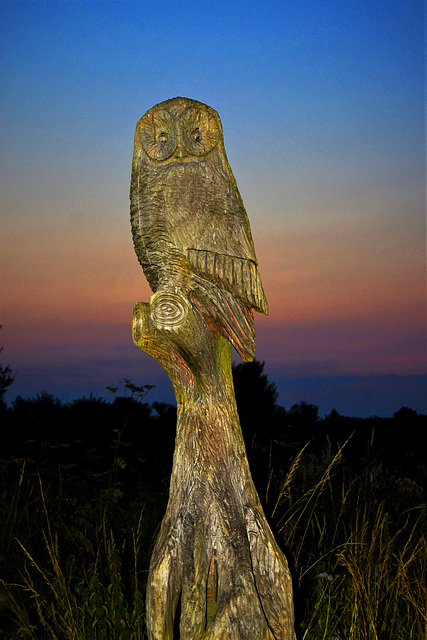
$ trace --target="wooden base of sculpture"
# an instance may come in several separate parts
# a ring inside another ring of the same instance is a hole
[[[179,640],[295,640],[291,577],[286,560],[276,543],[264,515],[250,472],[236,406],[232,379],[230,343],[210,328],[201,315],[181,295],[157,293],[151,299],[150,304],[140,303],[134,307],[133,336],[136,345],[156,359],[167,372],[174,386],[178,410],[176,440],[168,506],[151,558],[147,589],[147,624],[149,640],[173,640],[175,617],[180,610]]]

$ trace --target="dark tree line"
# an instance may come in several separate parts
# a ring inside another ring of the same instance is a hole
[[[101,544],[102,531],[113,531],[118,548],[123,549],[123,566],[126,570],[132,563],[129,544],[141,516],[139,557],[142,584],[158,526],[166,509],[175,440],[176,408],[169,404],[150,402],[150,385],[138,386],[126,379],[119,387],[111,387],[111,401],[92,396],[66,403],[45,392],[28,399],[17,397],[8,408],[4,402],[0,404],[0,479],[3,490],[0,501],[0,572],[7,582],[20,582],[16,572],[22,567],[22,552],[14,541],[18,539],[44,559],[43,532],[46,528],[45,503],[49,512],[50,526],[59,535],[61,558],[77,558],[73,571],[88,571]],[[347,527],[353,526],[351,519],[362,506],[367,515],[375,519],[379,505],[384,505],[392,543],[406,548],[406,533],[399,538],[403,515],[412,518],[408,526],[427,532],[427,516],[424,505],[427,492],[427,418],[404,406],[391,417],[362,419],[342,416],[335,410],[322,419],[315,405],[303,401],[287,409],[279,405],[277,389],[264,372],[264,363],[255,361],[233,367],[236,398],[252,475],[271,527],[291,562],[298,587],[295,592],[297,619],[301,620],[312,611],[318,574],[331,573],[328,563],[313,564],[337,546],[335,517]],[[331,480],[324,484],[325,472],[341,448],[338,462],[327,476]],[[0,630],[10,617],[0,603]],[[319,544],[319,528],[312,526],[314,522],[326,522]],[[283,493],[283,483],[290,483],[290,494]],[[288,525],[288,511],[293,514],[293,526]],[[334,511],[346,495],[340,511]],[[9,367],[5,376],[13,376]]]
[[[172,405],[156,402],[148,403],[150,384],[139,387],[125,379],[123,395],[119,395],[119,389],[110,387],[114,399],[109,402],[93,396],[66,403],[45,392],[28,399],[18,396],[8,408],[2,404],[2,458],[15,457],[26,457],[36,462],[48,460],[55,464],[68,465],[78,462],[80,468],[108,466],[118,453],[129,472],[138,469],[139,481],[155,487],[163,486],[167,491],[175,440],[176,408]],[[308,443],[308,450],[317,454],[329,443],[342,446],[349,439],[342,456],[353,464],[364,464],[369,456],[377,456],[384,464],[400,466],[412,475],[425,464],[425,452],[427,448],[427,416],[417,414],[414,410],[403,407],[390,418],[373,417],[368,419],[345,417],[334,410],[324,418],[319,417],[318,407],[305,401],[295,404],[288,410],[277,404],[278,392],[274,382],[269,381],[261,361],[233,365],[233,373],[237,405],[249,460],[256,485],[262,496],[270,479],[286,470],[302,447]],[[13,377],[9,367],[3,367],[1,372],[7,383]]]

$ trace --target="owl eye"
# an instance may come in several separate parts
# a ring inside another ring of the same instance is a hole
[[[173,121],[169,113],[164,110],[148,111],[137,124],[137,129],[141,145],[148,156],[153,160],[157,162],[161,162],[172,156],[176,148],[176,135]]]
[[[219,141],[221,134],[220,125],[212,114],[203,108],[195,107],[189,107],[183,112],[182,119],[182,137],[185,146],[190,155],[195,155],[200,156],[205,155],[211,151]]]

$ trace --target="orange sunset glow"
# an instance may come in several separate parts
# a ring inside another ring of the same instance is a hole
[[[423,144],[422,12],[416,1],[400,12],[397,8],[365,7],[337,7],[330,17],[314,2],[302,22],[295,8],[278,6],[272,33],[269,14],[260,13],[256,24],[236,8],[223,9],[208,41],[198,41],[198,68],[189,52],[171,47],[171,25],[158,32],[153,49],[153,26],[163,22],[163,3],[147,3],[150,19],[140,7],[130,15],[111,2],[101,6],[4,2],[0,8],[8,28],[2,46],[6,62],[3,72],[4,113],[2,124],[1,345],[5,346],[2,356],[17,374],[6,400],[47,391],[67,398],[90,393],[105,395],[105,387],[127,377],[138,383],[156,384],[151,397],[173,401],[172,387],[158,366],[133,347],[130,327],[133,304],[149,300],[151,293],[133,250],[129,220],[129,185],[134,127],[141,115],[156,102],[182,94],[210,104],[222,117],[227,155],[248,212],[261,276],[270,307],[269,317],[256,314],[257,358],[266,362],[266,372],[276,381],[283,405],[302,400],[317,402],[323,414],[335,408],[362,416],[397,411],[403,404],[426,412],[424,151]],[[174,21],[185,30],[187,8],[176,2],[172,10]],[[228,38],[233,23],[240,23],[248,36]],[[147,42],[138,56],[131,47],[134,42]],[[366,395],[366,380],[375,394]],[[259,34],[269,31],[268,42]],[[96,47],[90,44],[96,30]]]

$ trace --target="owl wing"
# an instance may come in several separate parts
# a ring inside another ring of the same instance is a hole
[[[253,260],[217,253],[211,251],[194,249],[187,249],[187,256],[194,275],[193,299],[207,320],[217,330],[232,343],[241,357],[246,361],[254,360],[255,352],[255,334],[252,308],[262,313],[268,314],[268,306],[256,264]]]
[[[187,256],[192,269],[195,273],[232,293],[248,306],[261,313],[268,314],[268,304],[263,289],[256,263],[252,260],[206,250],[192,249],[187,249]]]

